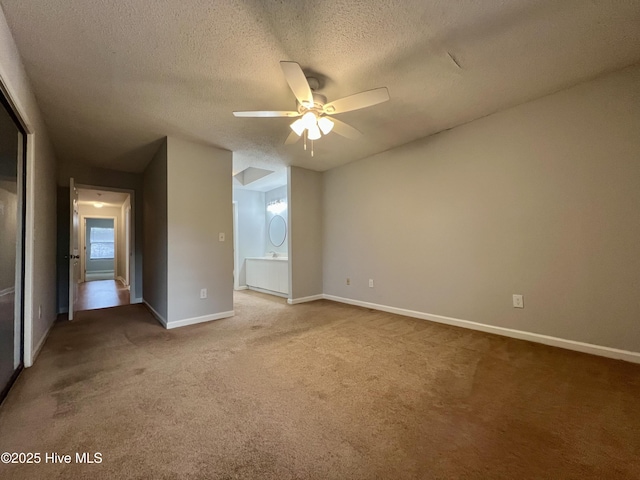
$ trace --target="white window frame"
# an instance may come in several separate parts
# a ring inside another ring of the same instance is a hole
[[[118,231],[119,233],[118,217],[114,216],[103,216],[92,214],[82,214],[80,217],[80,260],[80,282],[85,282],[86,280],[85,274],[86,268],[86,250],[88,247],[86,236],[86,219],[92,218],[101,219],[113,219],[114,225],[114,272],[118,271],[117,270],[118,246]]]

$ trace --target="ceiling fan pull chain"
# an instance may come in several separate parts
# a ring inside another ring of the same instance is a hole
[[[314,142],[315,141],[311,140],[311,157],[315,156],[314,155],[314,150],[313,148]]]
[[[307,148],[307,135],[306,130],[305,128],[304,135],[304,149],[306,152]]]

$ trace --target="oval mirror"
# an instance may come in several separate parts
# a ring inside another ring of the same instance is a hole
[[[279,215],[275,215],[271,220],[269,224],[269,235],[270,241],[273,245],[277,247],[281,246],[284,242],[286,237],[286,223],[283,217]]]

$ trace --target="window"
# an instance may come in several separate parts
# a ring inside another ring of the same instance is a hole
[[[94,227],[90,227],[90,260],[101,259],[114,259],[114,228]]]

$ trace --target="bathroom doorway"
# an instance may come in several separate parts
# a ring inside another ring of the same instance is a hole
[[[254,180],[255,175],[247,175],[254,171],[250,168],[234,176],[233,185],[234,256],[234,290],[249,289],[288,299],[289,291],[288,245],[289,241],[288,227],[287,169],[266,174]]]

